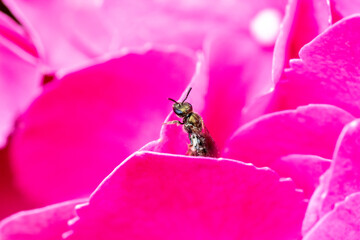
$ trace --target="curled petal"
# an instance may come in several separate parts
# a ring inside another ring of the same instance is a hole
[[[26,209],[34,205],[24,197],[16,187],[13,181],[13,173],[10,164],[11,159],[9,157],[7,141],[9,136],[15,127],[18,116],[28,107],[30,103],[41,91],[40,85],[42,76],[39,68],[37,64],[37,53],[30,39],[22,27],[4,13],[0,12],[0,219],[10,214],[19,210]]]
[[[136,53],[131,53],[69,73],[47,86],[46,92],[36,99],[20,120],[11,142],[11,156],[17,184],[31,199],[45,203],[51,203],[88,195],[111,170],[119,164],[119,159],[124,159],[145,144],[150,141],[158,138],[160,129],[169,109],[169,102],[166,97],[179,95],[189,82],[194,72],[196,58],[190,53],[185,53],[175,49],[159,50],[148,50]]]
[[[67,221],[75,217],[75,205],[85,202],[85,199],[80,199],[61,203],[37,209],[20,212],[5,219],[0,222],[0,239],[5,240],[58,240],[62,239],[62,234],[68,230],[68,226]]]
[[[295,108],[299,106],[314,103],[321,103],[335,105],[349,112],[357,117],[360,116],[360,101],[359,82],[360,68],[357,66],[360,61],[360,32],[353,30],[360,28],[360,15],[353,16],[342,20],[328,29],[302,48],[299,54],[301,59],[295,59],[290,62],[290,68],[286,70],[275,89],[274,98],[274,110],[289,109]]]
[[[324,216],[303,239],[306,240],[325,240],[340,239],[355,240],[359,238],[360,234],[360,192],[357,192],[350,195],[343,201],[336,204],[334,209]]]
[[[278,159],[272,164],[272,168],[275,169],[280,176],[291,177],[295,182],[297,187],[304,190],[305,197],[310,198],[313,193],[315,189],[319,184],[319,177],[329,168],[331,161],[317,156],[311,155],[291,154]]]
[[[28,40],[20,36],[17,31],[10,28],[12,25],[6,17],[2,16],[0,11],[0,33],[5,35],[0,36],[0,94],[1,98],[0,105],[0,148],[4,146],[7,138],[14,126],[14,123],[19,114],[24,111],[34,97],[40,92],[41,76],[40,71],[36,64],[36,59],[26,51]]]
[[[265,115],[239,128],[230,140],[224,152],[224,157],[235,159],[246,162],[253,163],[257,166],[267,166],[276,167],[272,164],[280,158],[290,154],[305,154],[316,155],[324,158],[331,159],[336,142],[341,131],[345,125],[354,119],[354,117],[342,109],[329,105],[310,105],[301,107],[294,110],[287,110]]]
[[[344,129],[338,141],[337,146],[334,152],[333,162],[330,169],[332,173],[330,179],[328,191],[325,199],[324,200],[323,210],[326,212],[332,208],[336,202],[343,200],[347,196],[355,192],[360,191],[360,120],[355,120],[347,125]]]
[[[164,124],[162,125],[160,133],[160,138],[157,140],[149,143],[142,148],[142,150],[145,150],[166,153],[183,154],[187,153],[187,147],[189,143],[188,135],[183,129],[182,125],[172,124],[165,124],[169,122],[176,120],[181,120],[173,111],[170,104],[168,104],[168,108],[171,112],[167,117]],[[191,103],[194,111],[201,114],[205,106],[205,96],[209,87],[208,77],[206,73],[208,68],[203,54],[199,54],[195,73],[189,85],[189,87],[185,89],[182,94],[172,95],[168,95],[175,100],[180,102],[184,100],[189,90],[190,86],[192,89],[190,93],[187,98],[186,102]]]
[[[8,155],[8,145],[4,148],[0,149],[0,208],[0,220],[12,214],[21,210],[33,208],[38,207],[32,203],[25,197],[21,193],[16,187],[13,181],[13,174],[12,170],[10,166],[10,162],[11,160]]]
[[[274,83],[278,82],[284,69],[285,68],[289,67],[288,62],[290,58],[298,58],[298,52],[305,44],[309,42],[330,25],[330,8],[326,0],[312,0],[308,1],[296,0],[290,0],[286,9],[282,24],[275,47],[274,53],[273,76]],[[305,29],[304,26],[312,26]]]
[[[328,1],[330,2],[332,17],[332,22],[334,23],[340,20],[345,17],[347,17],[353,14],[356,14],[360,12],[360,3],[359,1],[347,0],[332,0]]]
[[[274,172],[268,169],[258,169],[251,165],[225,159],[215,160],[210,158],[192,157],[146,152],[139,152],[131,156],[109,175],[92,195],[89,203],[76,210],[79,218],[72,224],[73,234],[68,239],[184,239],[297,239],[300,235],[299,230],[303,216],[305,204],[301,193],[295,190],[294,185],[291,181],[280,180]]]
[[[310,201],[309,207],[307,211],[305,222],[304,231],[308,231],[311,226],[325,214],[332,210],[337,202],[343,201],[345,197],[353,193],[360,191],[360,120],[356,120],[346,125],[346,126],[340,136],[335,150],[332,164],[327,173],[323,178],[319,187],[320,190],[316,191]],[[312,200],[316,202],[316,204],[312,204]]]
[[[15,45],[26,53],[36,58],[38,57],[38,54],[36,49],[32,41],[23,27],[21,26],[8,16],[1,12],[0,13],[0,36]]]
[[[272,48],[263,48],[248,34],[223,33],[221,34],[216,34],[206,39],[205,54],[202,58],[195,75],[190,85],[193,89],[187,100],[193,105],[193,110],[202,116],[205,126],[221,151],[226,141],[242,123],[249,113],[242,110],[247,106],[256,98],[270,91],[273,86],[271,79]],[[171,125],[164,125],[162,131],[160,140],[145,149],[162,152],[181,154],[185,154],[189,141],[181,126]],[[178,119],[173,113],[168,120],[173,120]],[[178,99],[182,100],[187,91]],[[260,110],[257,114],[263,114]]]
[[[255,16],[269,9],[278,12],[281,18],[287,0],[257,1],[252,4],[242,1],[195,1],[191,2],[181,1],[122,1],[110,0],[104,1],[100,0],[78,0],[74,1],[64,0],[6,0],[5,2],[10,9],[22,23],[26,27],[31,30],[38,48],[42,50],[41,54],[48,65],[56,69],[82,63],[88,59],[126,47],[141,46],[146,43],[183,45],[193,49],[201,49],[206,35],[220,29],[227,31],[235,32],[241,29],[248,30],[250,24]]]
[[[202,113],[207,127],[215,140],[221,152],[226,141],[236,130],[240,125],[244,115],[243,109],[248,105],[256,98],[270,91],[274,86],[271,80],[272,47],[264,48],[255,41],[252,37],[247,34],[238,34],[222,33],[206,40],[206,54],[209,67],[209,86],[205,100],[205,107]]]
[[[4,1],[11,11],[29,31],[45,65],[50,68],[49,71],[57,70],[60,68],[73,66],[86,63],[87,59],[95,57],[107,52],[114,45],[112,36],[112,32],[116,32],[114,28],[106,21],[105,16],[98,11],[97,1],[60,1],[54,0],[48,1],[38,0],[26,1],[18,0],[12,1]]]
[[[302,229],[303,237],[309,231],[320,218],[321,211],[321,207],[323,202],[323,198],[325,195],[328,188],[329,179],[331,174],[331,172],[329,168],[319,179],[319,184],[317,188],[315,190],[309,202],[308,206],[304,219]]]

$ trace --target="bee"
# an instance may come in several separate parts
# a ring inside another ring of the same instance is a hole
[[[200,115],[194,112],[191,103],[185,102],[191,92],[192,88],[190,88],[186,96],[182,102],[178,102],[171,98],[168,99],[173,102],[173,110],[176,115],[180,118],[182,118],[182,122],[178,120],[170,121],[164,124],[172,124],[183,125],[183,128],[188,135],[190,142],[188,148],[187,155],[194,156],[201,156],[218,157],[218,151],[215,143],[204,124],[203,120]]]

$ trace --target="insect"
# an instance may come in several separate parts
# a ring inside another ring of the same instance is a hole
[[[173,107],[173,111],[178,117],[182,118],[182,122],[178,120],[170,121],[164,124],[172,124],[183,125],[183,129],[187,132],[189,137],[190,143],[188,147],[187,155],[194,156],[201,156],[218,157],[218,151],[215,143],[213,139],[210,135],[204,124],[203,120],[200,115],[194,112],[191,103],[185,102],[191,92],[192,88],[190,88],[185,98],[182,102],[178,102],[173,99],[169,98],[169,100],[174,102]]]

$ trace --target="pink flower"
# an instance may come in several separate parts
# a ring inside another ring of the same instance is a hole
[[[25,1],[8,1],[8,6],[24,25],[25,30],[32,39],[39,52],[37,68],[48,74],[50,70],[55,72],[53,81],[45,85],[43,92],[20,117],[9,144],[9,159],[17,188],[39,206],[69,199],[88,196],[102,180],[124,159],[149,142],[157,139],[163,122],[171,109],[167,97],[179,97],[190,83],[194,89],[190,99],[197,111],[206,117],[206,125],[213,133],[220,147],[238,126],[241,115],[240,111],[233,112],[215,105],[220,98],[223,105],[236,109],[249,103],[271,87],[271,72],[272,50],[276,35],[271,42],[259,42],[258,30],[250,30],[248,26],[252,20],[261,20],[265,10],[271,9],[270,19],[279,20],[285,7],[285,1],[265,1],[245,9],[240,8],[245,3],[219,3],[217,8],[198,2],[198,6],[191,7],[181,2],[174,4],[142,2],[143,15],[149,19],[141,22],[148,25],[143,39],[138,37],[139,31],[123,25],[115,25],[122,19],[112,19],[113,8],[123,11],[123,7],[109,1],[99,6],[90,4],[82,8],[74,2],[54,1],[35,1],[30,5]],[[120,36],[126,42],[109,51],[101,50],[97,54],[81,55],[83,50],[90,45],[110,47],[108,42],[117,37],[118,31],[126,29],[131,33]],[[111,30],[109,38],[100,26],[71,28],[74,23],[71,15],[77,19],[76,24],[87,26],[89,19],[85,16],[102,16],[97,23],[102,25],[110,21],[118,30]],[[215,131],[216,124],[215,112],[210,109],[203,113],[200,104],[204,106],[217,106],[217,112],[227,118],[227,126],[220,131]],[[177,22],[179,18],[183,19],[183,27],[171,34],[167,31]],[[127,14],[137,11],[139,7],[126,3]],[[155,12],[167,20],[160,25],[153,16]],[[220,84],[232,93],[225,96],[218,91]],[[134,13],[126,19],[134,22],[138,12]],[[105,46],[93,34],[106,40]],[[261,71],[253,71],[255,66],[261,66]],[[244,12],[244,17],[237,17],[240,10]],[[178,17],[171,15],[178,8]],[[50,13],[58,18],[46,18]],[[198,55],[194,50],[202,51]],[[206,19],[198,18],[206,15]],[[196,103],[194,97],[200,99]],[[37,84],[42,79],[36,79]],[[50,33],[55,30],[59,33]]]
[[[44,73],[54,71],[54,79],[43,87],[41,94],[34,101],[31,88],[26,90],[27,97],[23,103],[2,111],[10,115],[4,136],[10,131],[9,124],[23,111],[3,152],[12,172],[13,184],[5,196],[15,196],[14,191],[19,192],[27,202],[39,206],[65,201],[45,207],[18,213],[0,221],[0,235],[2,239],[291,239],[355,239],[359,234],[360,201],[358,156],[359,128],[358,80],[359,76],[359,35],[360,15],[344,18],[358,6],[339,1],[305,1],[290,0],[284,13],[284,1],[264,1],[253,6],[242,2],[205,4],[199,1],[194,6],[182,1],[175,3],[142,2],[138,5],[126,3],[89,1],[84,8],[81,1],[36,1],[32,3],[16,0],[7,3],[24,27],[2,24],[9,34],[3,34],[16,50],[3,45],[3,52],[17,53],[19,47],[36,61],[30,69],[34,76],[30,80],[39,84]],[[166,98],[183,99],[190,85],[193,89],[188,100],[202,117],[220,151],[220,159],[184,156],[189,139],[180,126],[161,124],[165,121],[176,119]],[[274,40],[263,38],[257,29],[258,23],[268,16],[275,18],[285,16],[274,50]],[[16,97],[16,88],[4,88],[9,96]],[[25,62],[21,54],[13,61],[18,64]],[[21,82],[25,78],[15,71],[14,75]],[[15,63],[3,61],[7,70]],[[9,79],[9,72],[3,72],[4,79]],[[303,29],[305,22],[310,30]],[[271,75],[272,55],[274,60]]]

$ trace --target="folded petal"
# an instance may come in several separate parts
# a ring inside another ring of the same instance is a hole
[[[282,16],[287,0],[270,0],[258,1],[251,4],[246,1],[196,1],[189,2],[185,1],[118,1],[114,0],[100,1],[93,0],[89,1],[80,0],[74,1],[48,0],[7,0],[5,2],[18,19],[32,32],[38,48],[43,50],[42,55],[46,63],[51,67],[56,69],[85,61],[90,58],[114,51],[124,47],[144,45],[144,43],[173,44],[181,45],[196,49],[202,48],[203,40],[208,33],[221,29],[233,32],[243,29],[247,30],[254,17],[265,10],[271,9],[277,12]]]
[[[18,116],[27,106],[40,89],[40,74],[35,64],[35,59],[36,53],[33,46],[21,26],[8,16],[0,12],[0,94],[1,98],[0,103],[0,197],[0,219],[1,219],[15,212],[32,206],[21,194],[14,185],[12,179],[12,173],[10,165],[10,160],[8,156],[8,149],[6,144],[8,136],[12,131]]]
[[[331,211],[323,217],[303,239],[306,240],[326,240],[339,239],[354,240],[359,239],[360,233],[360,192],[358,192],[350,195],[343,201],[336,204],[334,210]]]
[[[5,219],[0,222],[0,239],[5,240],[62,240],[62,234],[68,230],[68,226],[67,221],[75,217],[75,206],[86,201],[83,199],[79,199],[61,203],[37,209],[20,212]]]
[[[216,142],[220,150],[222,150],[226,141],[236,130],[241,124],[244,113],[243,108],[250,104],[256,98],[270,91],[274,86],[271,77],[272,53],[272,47],[264,48],[248,34],[236,34],[224,33],[208,39],[206,47],[207,61],[209,65],[209,86],[205,101],[205,107],[202,113],[206,125]]]
[[[274,55],[273,76],[274,82],[278,82],[285,68],[289,67],[289,59],[299,57],[299,51],[305,44],[309,42],[328,27],[329,27],[331,18],[330,7],[326,0],[290,0],[286,9],[279,35],[275,46]]]
[[[38,54],[36,49],[33,43],[28,34],[22,26],[17,23],[12,19],[8,16],[1,12],[0,13],[0,36],[6,39],[16,45],[27,53],[33,56],[34,57],[38,57]]]
[[[360,32],[353,30],[360,28],[360,16],[356,15],[349,18],[341,20],[301,49],[300,54],[300,59],[295,59],[290,62],[290,69],[287,69],[275,89],[275,95],[274,99],[275,105],[274,110],[289,109],[312,103],[320,103],[331,104],[342,108],[356,116],[360,116],[360,101],[359,82],[360,68],[357,66],[360,61]]]
[[[316,155],[324,158],[331,159],[337,139],[341,131],[346,124],[354,119],[353,116],[341,109],[330,105],[310,105],[301,107],[294,110],[287,110],[265,115],[245,125],[238,130],[229,141],[224,151],[223,156],[229,158],[251,163],[261,167],[265,166],[276,167],[272,164],[280,158],[290,154],[305,154]]]
[[[184,100],[191,86],[192,89],[190,93],[187,98],[186,102],[191,103],[194,112],[201,114],[206,104],[205,97],[208,91],[209,85],[208,77],[207,72],[208,70],[206,61],[203,54],[199,54],[195,73],[189,85],[189,87],[184,90],[182,94],[172,95],[169,92],[171,98],[181,102]],[[142,150],[145,150],[166,153],[183,154],[187,153],[187,147],[189,143],[188,135],[183,129],[182,125],[172,124],[163,124],[161,128],[160,134],[160,138],[157,140],[149,143],[142,148]],[[170,112],[165,121],[166,122],[177,120],[182,120],[173,112],[172,107],[173,102],[168,101],[167,107],[165,108],[172,112]]]
[[[12,170],[10,166],[10,159],[8,156],[8,147],[0,149],[0,209],[0,220],[18,211],[26,209],[35,208],[36,206],[26,198],[23,195],[16,187],[13,181],[13,174]]]
[[[46,91],[38,98],[34,102],[20,120],[11,142],[11,156],[17,184],[30,198],[43,203],[51,203],[88,195],[100,182],[119,162],[148,142],[158,138],[160,129],[169,109],[167,97],[179,95],[190,81],[195,69],[196,59],[191,53],[186,53],[177,48],[162,50],[143,50],[136,53],[131,53],[72,72],[47,85]]]
[[[334,152],[333,162],[327,173],[323,178],[319,187],[321,190],[316,191],[310,201],[309,208],[307,209],[306,224],[304,227],[304,231],[308,231],[312,225],[327,213],[333,209],[336,203],[344,200],[350,194],[360,191],[360,133],[360,120],[355,120],[347,125],[342,132],[337,143],[337,146]],[[311,204],[313,200],[318,204]]]
[[[138,152],[130,157],[107,177],[92,195],[90,201],[77,210],[78,218],[72,225],[73,233],[68,239],[198,239],[295,239],[299,237],[299,227],[303,216],[304,204],[302,194],[296,191],[292,182],[280,180],[274,172],[268,169],[258,169],[251,165],[225,159],[219,160],[197,157],[189,157],[146,152]]]
[[[325,195],[328,188],[329,179],[331,174],[331,172],[329,168],[319,179],[319,185],[318,185],[310,199],[303,223],[302,230],[303,236],[305,236],[308,231],[313,227],[320,218],[321,211],[321,207],[323,202],[323,199],[324,193]]]
[[[36,59],[37,53],[32,43],[21,26],[14,22],[11,18],[0,12],[0,106],[0,197],[0,219],[1,219],[17,211],[28,208],[34,205],[26,199],[16,187],[13,182],[13,173],[10,164],[10,159],[8,156],[8,145],[6,145],[8,137],[15,127],[18,116],[27,108],[30,103],[40,91],[41,79],[42,78]]]
[[[333,162],[330,169],[331,173],[329,180],[329,186],[323,205],[323,211],[326,212],[333,208],[335,203],[343,200],[344,198],[352,193],[360,191],[360,120],[355,120],[347,125],[340,136],[338,141],[337,146],[334,152]]]
[[[206,39],[205,50],[205,55],[201,62],[196,75],[190,85],[193,89],[190,94],[187,100],[193,105],[193,110],[202,116],[205,126],[221,151],[226,141],[242,123],[246,117],[247,112],[243,111],[244,107],[248,106],[255,98],[261,96],[270,90],[273,86],[271,79],[272,47],[264,48],[248,34],[244,33],[223,33],[216,34]],[[187,134],[183,131],[181,126],[168,125],[164,125],[162,130],[161,139],[151,148],[146,148],[154,151],[181,154],[186,153],[188,143]],[[168,120],[178,119],[173,113]],[[187,90],[185,91],[180,99],[181,100],[185,97]]]
[[[95,57],[107,52],[113,44],[112,32],[115,31],[98,10],[99,7],[96,1],[59,1],[55,0],[47,1],[40,0],[24,1],[21,0],[17,1],[4,1],[11,11],[30,32],[43,62],[50,68],[49,71],[56,70],[63,67],[67,67],[83,63],[89,58]]]
[[[330,3],[332,15],[332,22],[334,22],[334,23],[343,18],[360,12],[360,3],[359,1],[345,0],[330,0]]]
[[[306,198],[310,198],[313,193],[315,189],[319,184],[319,178],[329,167],[331,162],[327,159],[322,158],[317,156],[311,155],[291,154],[278,159],[272,164],[272,168],[275,169],[280,176],[291,177],[294,181],[297,187],[304,190],[304,194]]]
[[[9,134],[14,126],[14,123],[17,117],[29,104],[32,99],[40,92],[41,76],[40,72],[36,64],[36,59],[27,52],[24,49],[28,41],[20,37],[18,38],[11,36],[13,35],[17,35],[17,32],[8,27],[5,23],[0,20],[0,33],[6,31],[9,35],[8,37],[4,36],[0,36],[0,94],[1,98],[0,105],[0,148],[3,147]]]

